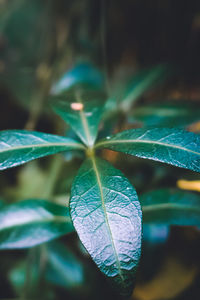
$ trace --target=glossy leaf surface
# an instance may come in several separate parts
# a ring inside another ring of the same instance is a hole
[[[72,189],[70,203],[71,216],[75,227],[83,244],[97,265],[104,274],[110,278],[112,283],[122,295],[129,295],[132,290],[135,272],[140,257],[141,241],[141,210],[137,195],[134,189],[129,182],[120,171],[112,167],[108,162],[95,158],[90,158],[82,166],[73,184]]]
[[[59,237],[67,233],[74,231],[70,216],[66,207],[50,203],[46,201],[40,200],[28,200],[20,202],[4,207],[0,211],[0,249],[8,249],[25,248],[34,246],[51,240]]]
[[[0,169],[2,170],[8,168],[17,166],[25,163],[34,159],[53,154],[64,151],[75,149],[84,149],[84,146],[72,139],[50,134],[47,134],[39,132],[35,132],[19,130],[10,130],[6,131],[0,131]]]
[[[105,140],[99,142],[96,147],[99,148],[107,148],[116,151],[124,152],[124,153],[148,159],[150,159],[170,164],[176,166],[188,169],[195,171],[200,172],[200,135],[194,134],[194,133],[172,128],[156,128],[154,129],[133,129],[122,132],[110,137]]]
[[[177,101],[169,102],[163,101],[165,102],[147,105],[140,107],[134,107],[133,113],[131,117],[129,117],[129,122],[137,121],[141,122],[146,126],[160,126],[164,127],[169,126],[184,126],[195,122],[196,121],[200,120],[200,106],[196,103],[192,103],[184,101]]]
[[[152,223],[172,225],[176,225],[189,226],[189,225],[196,226],[200,226],[200,194],[189,193],[178,190],[162,189],[143,194],[140,198],[141,203],[143,212],[143,219],[145,223]]]
[[[68,90],[76,85],[80,85],[83,84],[88,86],[89,85],[95,88],[101,87],[103,83],[103,77],[102,75],[95,67],[88,63],[80,63],[70,70],[64,74],[58,82],[53,86],[52,93],[54,94],[58,94],[66,92]]]
[[[97,135],[98,129],[102,114],[104,110],[102,104],[98,102],[93,101],[83,102],[79,102],[73,101],[71,102],[59,100],[54,106],[54,109],[56,113],[62,117],[72,128],[77,134],[84,143],[89,146],[93,145]]]

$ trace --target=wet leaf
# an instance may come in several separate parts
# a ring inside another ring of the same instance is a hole
[[[92,146],[94,143],[98,132],[98,128],[104,109],[100,102],[92,101],[85,102],[79,101],[74,101],[70,102],[63,100],[59,100],[61,101],[56,102],[54,106],[53,106],[56,113],[62,117],[72,128],[83,142],[87,145]]]
[[[21,130],[10,130],[6,131],[0,131],[0,169],[2,170],[7,168],[14,167],[20,165],[37,158],[42,157],[64,151],[76,149],[83,150],[84,146],[72,139],[55,135],[38,132],[25,131]]]
[[[82,242],[93,259],[102,272],[108,277],[119,293],[125,296],[130,295],[134,284],[134,278],[140,256],[141,244],[141,208],[135,190],[121,172],[112,167],[109,163],[100,159],[92,158],[86,161],[82,166],[73,184],[71,194],[70,205],[72,220]]]
[[[96,148],[107,148],[116,151],[124,152],[124,153],[137,156],[142,158],[149,159],[166,163],[179,167],[189,169],[195,171],[200,172],[200,135],[199,135],[179,129],[171,128],[155,128],[153,129],[133,129],[121,132],[97,143]]]

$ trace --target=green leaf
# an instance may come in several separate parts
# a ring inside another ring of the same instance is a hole
[[[138,72],[138,73],[127,81],[129,82],[124,85],[118,83],[119,88],[118,86],[116,93],[107,101],[106,106],[108,110],[112,109],[116,110],[116,108],[127,112],[136,100],[149,89],[154,88],[164,80],[169,72],[169,68],[164,65],[157,65],[152,68]]]
[[[88,63],[82,63],[78,64],[73,68],[64,74],[58,82],[54,85],[52,89],[52,93],[57,95],[65,92],[77,85],[83,85],[90,86],[94,88],[98,88],[102,86],[103,84],[103,76],[95,67]]]
[[[200,198],[198,194],[190,193],[182,192],[184,191],[166,189],[162,189],[143,194],[140,199],[142,207],[143,215],[143,219],[145,223],[152,223],[172,225],[176,225],[189,226],[189,225],[196,226],[200,226]]]
[[[26,299],[42,299],[44,298],[38,295],[38,283],[40,280],[42,275],[44,287],[42,292],[48,294],[50,285],[57,289],[60,287],[64,289],[69,293],[80,297],[83,296],[84,290],[86,288],[85,267],[79,258],[73,253],[75,249],[70,249],[67,245],[58,240],[54,240],[40,247],[35,247],[28,251],[28,259],[21,258],[17,256],[14,260],[15,264],[11,264],[12,268],[9,272],[8,275],[9,280],[17,295],[21,295],[24,291],[24,284],[26,283],[27,273],[30,279],[28,283],[28,296],[26,293]],[[45,268],[41,275],[41,258],[45,258]],[[45,299],[49,299],[49,297],[45,297]]]
[[[188,102],[184,101],[175,101],[173,102],[168,102],[156,103],[148,105],[141,107],[136,107],[134,108],[132,116],[129,117],[129,122],[133,122],[137,121],[142,122],[146,126],[160,126],[164,127],[169,126],[184,126],[195,122],[196,121],[200,120],[200,107],[195,103]]]
[[[27,279],[27,263],[25,259],[23,257],[23,259],[19,261],[12,264],[12,269],[10,270],[9,271],[8,275],[9,281],[16,294],[19,295],[23,293],[24,291],[24,286]],[[28,284],[28,292],[31,296],[35,295],[35,291],[37,294],[37,285],[39,277],[39,260],[40,256],[38,254],[38,259],[35,258],[36,255],[33,256],[35,257],[31,257],[31,266],[29,266],[29,279],[30,277]],[[15,256],[14,254],[13,252],[13,256]],[[30,251],[29,254],[30,256]]]
[[[96,101],[88,101],[84,102],[80,101],[73,101],[69,102],[64,100],[59,100],[53,107],[56,113],[62,117],[73,129],[84,143],[89,146],[93,145],[97,136],[98,128],[104,109],[101,103]]]
[[[141,208],[135,190],[121,172],[112,167],[108,162],[92,157],[84,162],[73,184],[71,193],[70,206],[70,210],[73,222],[76,229],[83,244],[97,265],[104,274],[109,277],[111,282],[115,287],[119,293],[125,296],[130,295],[134,284],[134,277],[140,256],[141,244]]]
[[[74,289],[79,290],[81,286],[84,282],[84,271],[83,266],[76,256],[63,244],[57,241],[53,241],[47,245],[46,252],[47,259],[46,274],[45,273],[46,280],[56,285],[69,289]]]
[[[10,130],[6,131],[0,131],[0,170],[20,165],[37,158],[69,150],[76,149],[84,150],[84,146],[72,139],[55,135],[38,132],[25,131],[21,130]]]
[[[74,230],[69,213],[66,207],[55,204],[42,200],[26,200],[20,202],[3,207],[0,211],[0,249],[9,249],[26,248],[30,247],[52,240],[61,236]]]
[[[124,152],[124,153],[137,156],[142,158],[155,160],[195,171],[200,172],[200,135],[194,134],[194,133],[172,128],[156,128],[154,129],[133,129],[122,132],[108,138],[97,143],[96,148],[107,148],[116,151]]]

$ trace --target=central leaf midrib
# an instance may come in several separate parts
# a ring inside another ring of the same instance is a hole
[[[38,144],[22,145],[21,147],[21,145],[2,149],[1,148],[0,153],[18,150],[28,149],[35,148],[52,147],[57,147],[61,146],[70,147],[75,147],[80,149],[84,149],[84,146],[82,144],[76,143],[46,143],[44,144]]]
[[[144,108],[139,108],[135,111],[134,116],[150,116],[150,118],[153,114],[153,118],[156,114],[159,114],[159,117],[171,117],[181,115],[182,116],[187,116],[187,111],[183,108],[181,109],[180,107],[178,110],[175,108],[161,107],[163,108],[156,108],[149,106],[148,106]],[[177,114],[178,111],[178,115]]]
[[[106,209],[103,192],[103,188],[102,187],[100,175],[97,167],[96,162],[94,157],[91,157],[92,162],[94,171],[96,176],[99,189],[101,198],[102,206],[104,213],[105,217],[105,221],[108,229],[108,234],[109,234],[112,246],[115,257],[117,267],[119,274],[120,278],[121,276],[122,281],[124,281],[124,279],[123,275],[121,271],[121,267],[120,263],[115,246],[114,241],[113,239],[111,230],[108,219]]]
[[[123,100],[123,102],[127,102],[129,103],[131,101],[135,100],[141,92],[144,89],[146,89],[146,85],[148,86],[149,82],[150,84],[152,80],[157,77],[157,73],[154,72],[154,73],[149,76],[143,80],[142,80],[137,84],[138,85],[132,88],[131,89],[127,95]],[[145,85],[145,88],[144,87]]]
[[[91,137],[88,124],[87,120],[85,116],[85,114],[83,110],[80,110],[80,116],[83,127],[83,128],[85,132],[86,141],[88,145],[91,145]]]
[[[191,206],[185,205],[174,203],[162,203],[153,205],[150,204],[146,205],[142,205],[142,209],[144,213],[145,212],[157,210],[174,209],[178,210],[179,209],[184,210],[188,210],[196,212],[198,211],[200,214],[200,208],[197,206]]]
[[[45,217],[45,219],[39,219],[28,221],[28,220],[24,222],[20,222],[16,224],[13,224],[7,225],[4,227],[0,228],[0,232],[8,229],[13,227],[17,227],[15,228],[25,225],[27,225],[43,223],[53,222],[64,223],[68,224],[70,220],[69,217],[59,216],[48,216],[50,217]]]
[[[175,148],[184,151],[190,152],[196,155],[199,155],[200,157],[200,153],[197,152],[186,148],[181,146],[174,145],[172,144],[162,143],[158,141],[148,140],[138,140],[133,139],[128,140],[122,139],[124,140],[117,140],[103,141],[96,144],[96,148],[97,148],[102,145],[105,146],[108,144],[115,144],[132,143],[138,143],[154,144],[162,146],[170,147],[171,148]]]

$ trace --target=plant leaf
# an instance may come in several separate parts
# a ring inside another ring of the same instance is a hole
[[[26,248],[30,247],[52,240],[61,236],[74,230],[69,214],[66,207],[55,204],[42,200],[26,200],[20,202],[3,207],[0,211],[0,249],[7,249]]]
[[[148,90],[157,86],[164,80],[166,79],[170,70],[168,69],[170,68],[165,65],[158,65],[146,70],[139,71],[134,77],[133,75],[131,79],[129,79],[127,83],[123,85],[118,83],[118,87],[116,92],[112,97],[107,100],[106,106],[107,110],[118,109],[127,112],[137,99]]]
[[[183,130],[171,128],[155,128],[153,129],[133,129],[122,132],[108,138],[97,143],[96,148],[107,148],[116,151],[118,151],[144,158],[158,161],[199,172],[200,172],[200,135],[189,132]]]
[[[65,92],[76,85],[83,85],[91,86],[94,88],[98,88],[102,86],[103,84],[103,76],[95,67],[88,63],[82,63],[78,64],[73,68],[64,74],[58,82],[54,85],[52,89],[52,93],[57,95]]]
[[[143,219],[145,223],[152,223],[172,225],[176,225],[189,226],[189,225],[196,226],[200,226],[200,198],[198,194],[190,193],[183,192],[178,190],[162,189],[143,194],[140,199],[142,207],[143,215]]]
[[[37,158],[53,154],[64,151],[75,149],[84,149],[84,146],[72,139],[55,135],[38,132],[34,132],[22,130],[10,130],[6,131],[0,131],[0,170],[20,165]]]
[[[94,144],[97,134],[99,125],[104,109],[100,102],[92,101],[87,101],[82,104],[82,101],[78,102],[74,101],[71,102],[59,100],[53,107],[55,112],[59,115],[70,125],[80,138],[85,144],[91,146]]]
[[[137,121],[141,122],[146,126],[163,126],[161,127],[172,126],[176,127],[179,126],[184,126],[195,122],[196,121],[200,120],[200,107],[198,107],[197,103],[192,103],[184,101],[174,101],[172,102],[168,102],[156,103],[148,105],[137,107],[134,108],[132,116],[129,117],[129,122],[133,122]]]
[[[73,222],[76,229],[83,244],[97,265],[104,274],[110,278],[111,282],[122,295],[130,295],[133,287],[134,276],[140,256],[141,242],[141,208],[135,190],[121,172],[112,167],[108,162],[91,157],[82,166],[73,184],[71,193],[70,206],[70,210]]]
[[[54,241],[48,244],[46,249],[47,263],[46,270],[45,274],[46,280],[56,285],[63,287],[63,288],[79,290],[84,283],[84,270],[83,266],[77,257],[62,243],[58,241]]]

